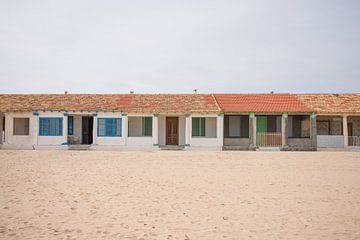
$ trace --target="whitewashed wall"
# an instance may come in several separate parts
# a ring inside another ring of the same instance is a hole
[[[66,115],[65,117],[63,112],[39,112],[39,116],[33,116],[37,119],[35,124],[36,128],[37,144],[39,147],[44,146],[62,146],[66,147],[67,141],[67,117]],[[62,132],[63,130],[62,136],[39,136],[39,118],[42,117],[56,117],[63,118],[63,127]]]
[[[5,149],[6,148],[10,148],[29,149],[33,148],[37,143],[37,117],[33,116],[32,112],[28,112],[24,113],[6,113],[5,116],[5,141],[3,144]],[[29,118],[29,135],[14,135],[13,132],[13,128],[14,118]]]
[[[125,146],[126,142],[127,128],[127,117],[122,115],[120,112],[99,112],[95,118],[94,116],[94,121],[93,136],[94,140],[93,143],[94,145],[103,146]],[[120,137],[101,137],[97,135],[98,123],[98,118],[121,118],[122,120],[122,136]]]
[[[221,148],[223,145],[223,129],[224,119],[223,115],[219,116],[217,115],[219,114],[199,115],[194,114],[189,117],[201,117],[212,118],[216,118],[216,137],[192,137],[192,122],[191,118],[189,123],[190,125],[189,131],[188,129],[190,135],[190,139],[189,141],[190,147],[216,147]],[[208,129],[208,123],[206,126],[206,131],[208,131],[207,136],[211,136],[215,135],[211,132],[215,130],[213,129]],[[207,123],[211,121],[212,120],[208,121],[207,119]]]
[[[127,117],[127,121],[126,123],[129,129],[130,126],[128,125],[129,121],[128,122],[129,117],[139,117],[137,120],[141,122],[136,122],[132,127],[133,132],[137,133],[135,134],[137,135],[141,135],[142,131],[141,117],[152,117],[153,125],[153,130],[152,134],[153,136],[142,136],[130,137],[127,130],[126,135],[126,146],[135,147],[140,147],[153,148],[154,125],[154,116],[150,114],[146,115],[142,114],[129,114]],[[135,129],[133,128],[137,126],[141,127],[139,129]]]

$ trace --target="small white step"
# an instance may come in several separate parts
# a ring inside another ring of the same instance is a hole
[[[160,149],[163,150],[183,150],[184,148],[184,146],[171,145],[168,145],[164,146],[160,146]]]
[[[260,147],[255,151],[280,151],[280,147]]]
[[[92,145],[81,144],[77,145],[77,144],[75,145],[68,145],[68,149],[71,150],[89,150],[91,146]]]

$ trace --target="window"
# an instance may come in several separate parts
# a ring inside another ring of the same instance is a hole
[[[289,138],[309,138],[310,136],[310,117],[305,115],[299,115],[297,116],[289,116],[288,121],[288,126]]]
[[[195,137],[205,137],[206,119],[205,117],[193,117],[192,120],[192,136]]]
[[[142,120],[142,136],[152,136],[152,117],[143,117]]]
[[[224,132],[225,138],[249,138],[249,116],[245,115],[241,116],[237,115],[231,115],[229,116],[225,116],[224,121],[225,125]]]
[[[152,117],[128,117],[128,136],[131,137],[151,137],[152,135]]]
[[[42,136],[62,136],[62,135],[63,129],[62,131],[63,125],[63,118],[39,118],[39,135]]]
[[[13,121],[14,125],[13,126],[13,135],[29,135],[29,118],[14,118]]]
[[[99,118],[98,121],[98,136],[101,137],[121,137],[122,133],[122,129],[121,131],[122,125],[122,119],[120,118]]]
[[[74,120],[74,117],[72,116],[68,116],[68,135],[73,135]]]

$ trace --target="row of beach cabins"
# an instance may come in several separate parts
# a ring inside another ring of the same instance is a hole
[[[274,93],[262,94],[70,94],[0,94],[0,148],[7,149],[104,149],[118,150],[133,149],[186,149],[248,150],[269,149],[294,151],[299,150],[313,151],[322,148],[360,148],[360,94],[280,94]]]

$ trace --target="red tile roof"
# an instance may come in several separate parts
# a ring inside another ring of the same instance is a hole
[[[3,112],[15,111],[16,112],[26,111],[45,110],[51,110],[55,111],[59,110],[63,111],[70,110],[119,110],[118,102],[125,98],[127,94],[0,94],[0,111]]]
[[[62,111],[82,110],[99,111],[118,111],[138,113],[216,113],[221,112],[215,102],[214,98],[209,94],[0,94],[0,112],[8,112],[12,111],[16,112],[27,111],[45,110]]]
[[[211,94],[129,94],[128,96],[119,101],[119,106],[127,112],[140,113],[217,113],[221,112]]]
[[[288,94],[283,94],[0,94],[0,112],[18,112],[43,110],[64,111],[80,110],[99,111],[121,111],[125,113],[217,113],[221,112],[230,113],[246,113],[250,112],[263,113],[279,113],[284,112],[295,113],[308,113],[312,112],[323,113],[360,113],[360,94]]]
[[[219,105],[223,112],[234,113],[246,113],[250,112],[267,113],[295,112],[300,113],[306,112],[307,113],[312,112],[313,110],[300,101],[295,95],[289,94],[214,94],[215,97]]]
[[[304,103],[307,107],[312,108],[314,112],[321,113],[360,113],[360,94],[296,94],[297,98]]]

